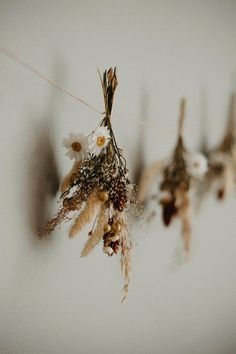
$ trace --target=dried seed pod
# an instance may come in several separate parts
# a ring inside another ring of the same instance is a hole
[[[121,229],[121,225],[117,222],[115,223],[113,223],[111,227],[111,233],[115,234],[119,233],[120,229]]]
[[[107,233],[111,231],[111,226],[109,224],[105,224],[103,228],[104,232]]]
[[[98,194],[98,199],[104,203],[108,201],[109,197],[108,193],[105,191],[99,191]]]

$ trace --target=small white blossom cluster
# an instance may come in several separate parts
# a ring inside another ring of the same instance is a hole
[[[69,133],[69,137],[63,139],[63,145],[67,150],[66,154],[69,158],[73,160],[80,161],[87,157],[89,154],[94,156],[98,156],[107,145],[110,139],[110,134],[108,129],[104,126],[99,126],[87,137],[82,134]]]
[[[206,173],[208,169],[208,162],[206,158],[203,154],[199,153],[188,153],[186,156],[187,171],[192,177],[199,178],[203,177]]]

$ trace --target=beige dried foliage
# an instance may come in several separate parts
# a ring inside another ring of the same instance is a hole
[[[81,256],[84,257],[86,256],[92,251],[102,238],[104,234],[104,225],[106,224],[107,220],[107,213],[106,206],[103,204],[100,209],[97,218],[97,220],[95,229],[93,230],[91,235],[87,241],[82,251]]]
[[[160,160],[154,163],[144,171],[141,177],[140,182],[138,188],[137,199],[140,203],[144,203],[147,198],[148,194],[149,191],[152,185],[154,180],[159,172],[160,172],[162,168],[164,163],[163,160]]]
[[[74,221],[74,223],[71,228],[69,233],[69,237],[72,238],[77,234],[89,223],[99,207],[100,207],[101,203],[97,196],[98,192],[96,188],[90,195],[89,195],[83,210],[81,211],[79,215]]]
[[[184,250],[187,258],[190,254],[191,244],[191,215],[190,200],[188,192],[180,191],[178,194],[179,206],[179,210],[178,214],[181,222],[181,230],[183,242]]]
[[[67,175],[65,176],[63,180],[60,188],[61,192],[62,193],[63,193],[68,190],[71,185],[71,176],[75,173],[77,173],[81,164],[81,161],[75,161],[71,169]]]
[[[225,167],[222,178],[223,186],[225,196],[229,195],[232,190],[234,187],[235,182],[234,173],[234,168],[232,163],[227,163]]]
[[[122,303],[124,302],[127,297],[129,287],[131,268],[131,258],[132,242],[130,239],[126,220],[124,215],[120,215],[118,218],[121,228],[119,235],[120,235],[121,256],[121,270],[123,275],[124,281],[123,294]]]

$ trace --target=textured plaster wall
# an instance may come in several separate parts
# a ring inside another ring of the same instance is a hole
[[[234,354],[236,350],[236,273],[236,247],[235,194],[222,204],[217,204],[212,197],[206,200],[194,221],[193,250],[189,264],[181,265],[176,257],[176,249],[181,247],[178,224],[169,230],[164,230],[158,217],[149,229],[145,227],[134,234],[136,246],[133,262],[133,274],[127,304],[120,305],[122,283],[118,260],[105,258],[99,248],[87,259],[80,259],[80,252],[86,237],[86,230],[76,240],[67,240],[67,225],[56,231],[48,241],[40,241],[35,236],[35,230],[48,213],[53,213],[57,206],[55,193],[58,182],[70,167],[70,161],[65,157],[61,143],[62,137],[73,131],[88,133],[98,124],[99,116],[71,99],[0,54],[0,197],[1,232],[0,238],[0,354],[61,354],[70,353],[157,354]],[[125,148],[130,170],[134,171],[142,150],[147,164],[169,153],[174,144],[179,97],[185,95],[188,101],[187,120],[185,129],[187,145],[194,150],[199,146],[202,128],[207,129],[210,145],[214,144],[221,135],[227,113],[230,93],[236,84],[236,1],[70,1],[0,0],[0,43],[7,47],[76,94],[102,110],[102,95],[96,69],[117,65],[119,85],[115,102],[113,121],[119,145]]]

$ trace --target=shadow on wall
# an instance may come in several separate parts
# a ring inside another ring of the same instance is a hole
[[[133,181],[137,187],[139,185],[142,174],[145,167],[145,142],[148,125],[147,126],[148,118],[148,98],[147,91],[143,90],[141,98],[140,114],[139,121],[139,128],[137,141],[134,158],[133,171]]]
[[[29,188],[30,191],[29,196],[29,220],[32,232],[33,232],[35,236],[38,230],[50,216],[50,202],[56,195],[59,188],[59,176],[55,157],[53,140],[52,135],[52,128],[53,124],[50,121],[53,116],[47,116],[48,121],[44,120],[34,125],[35,137],[34,145],[31,149],[30,163]]]
[[[60,179],[55,154],[55,141],[54,137],[55,129],[55,119],[57,119],[57,113],[61,104],[63,94],[53,87],[49,99],[48,107],[44,117],[36,120],[30,117],[31,124],[32,144],[32,148],[27,150],[31,152],[29,159],[28,185],[29,195],[28,206],[29,224],[34,237],[37,237],[37,231],[52,215],[52,203],[59,189],[59,183]],[[57,61],[57,62],[54,66],[54,75],[55,81],[62,83],[64,82],[65,70],[63,63]]]

